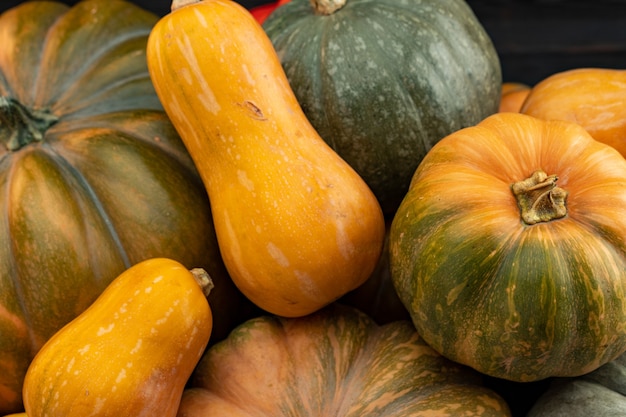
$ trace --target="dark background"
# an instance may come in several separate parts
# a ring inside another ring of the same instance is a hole
[[[516,81],[531,85],[556,72],[581,67],[626,68],[626,0],[538,0],[532,1],[510,0],[467,0],[493,41],[501,60],[504,81]],[[169,12],[171,0],[133,0],[134,3],[161,16]],[[266,4],[272,0],[236,0],[241,4],[248,8]],[[0,12],[23,2],[18,0],[0,0]],[[74,4],[78,0],[62,0],[69,5]]]

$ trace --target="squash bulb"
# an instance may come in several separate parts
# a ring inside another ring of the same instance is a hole
[[[155,417],[172,417],[176,415],[184,387],[207,345],[212,329],[212,314],[206,298],[213,283],[203,270],[195,269],[190,271],[178,262],[164,258],[155,258],[138,263],[118,276],[89,308],[60,330],[43,346],[30,365],[25,377],[23,396],[26,413],[30,417]]]
[[[149,72],[164,108],[179,133],[198,169],[208,193],[219,247],[229,274],[241,292],[262,309],[281,316],[296,317],[314,312],[364,283],[376,267],[384,244],[385,228],[382,210],[375,196],[362,178],[324,142],[305,116],[291,88],[270,40],[251,14],[235,2],[227,0],[174,1],[171,12],[156,24],[148,40],[147,53]]]

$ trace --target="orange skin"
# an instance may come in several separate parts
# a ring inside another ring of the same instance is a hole
[[[581,68],[554,74],[543,80],[533,87],[520,112],[539,118],[570,121],[581,125],[597,140],[613,147],[626,157],[626,99],[626,70],[619,70],[595,68]]]
[[[212,286],[212,281],[203,273],[188,269],[176,261],[165,258],[153,258],[135,264],[118,276],[86,310],[51,337],[34,358],[26,374],[23,393],[25,410],[29,416],[66,417],[116,417],[125,416],[148,417],[172,417],[176,415],[184,387],[207,345],[212,330],[213,316],[206,297]]]
[[[502,84],[501,100],[498,112],[519,112],[524,102],[530,91],[531,87],[523,83],[511,82],[506,82]]]
[[[385,223],[379,203],[362,178],[324,142],[305,116],[292,90],[271,42],[260,25],[245,8],[230,0],[206,0],[202,1],[173,2],[173,11],[156,25],[149,39],[147,53],[149,69],[158,95],[196,164],[209,195],[218,243],[226,266],[237,287],[256,305],[274,314],[291,317],[302,316],[318,310],[366,281],[377,265],[385,239]]]

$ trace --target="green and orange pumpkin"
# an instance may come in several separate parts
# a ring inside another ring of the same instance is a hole
[[[227,338],[211,347],[200,361],[183,396],[178,417],[207,417],[220,416],[241,417],[254,415],[289,416],[385,417],[390,416],[416,417],[434,415],[439,416],[510,417],[509,407],[498,394],[482,385],[482,376],[471,369],[449,361],[430,348],[416,332],[410,321],[397,321],[379,326],[368,316],[351,307],[333,304],[308,316],[296,318],[283,318],[271,315],[254,318],[237,327]]]
[[[400,298],[409,311],[419,333],[433,348],[447,357],[495,377],[521,382],[540,380],[552,376],[578,376],[589,372],[614,359],[626,349],[626,160],[613,148],[595,140],[578,124],[562,121],[546,121],[518,113],[498,113],[473,126],[453,133],[434,146],[417,169],[408,192],[393,220],[390,232],[390,265],[392,280]]]

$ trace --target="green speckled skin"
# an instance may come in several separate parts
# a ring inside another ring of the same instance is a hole
[[[250,320],[233,331],[228,338],[212,347],[200,362],[192,379],[192,389],[185,392],[179,412],[180,416],[189,415],[242,417],[249,416],[300,417],[406,417],[447,416],[502,417],[510,416],[508,406],[497,394],[481,385],[481,376],[474,371],[445,359],[424,343],[409,321],[398,321],[380,326],[366,315],[353,308],[334,304],[309,316],[291,319],[266,316]]]
[[[574,376],[590,372],[626,350],[626,161],[614,149],[595,141],[579,126],[572,123],[546,122],[514,113],[493,115],[480,124],[455,133],[440,141],[420,164],[407,195],[394,218],[390,231],[390,266],[393,283],[422,337],[443,355],[492,376],[521,382],[537,380],[552,376]],[[523,223],[510,184],[531,175],[538,167],[557,175],[559,185],[568,191],[566,217],[529,226]]]
[[[498,109],[501,84],[501,73],[499,60],[491,41],[467,4],[460,0],[348,0],[342,8],[327,16],[315,14],[309,0],[293,0],[273,12],[263,25],[280,58],[290,83],[306,115],[319,133],[365,180],[377,196],[386,214],[392,215],[407,190],[412,175],[423,156],[438,140],[457,129],[475,124]]]

